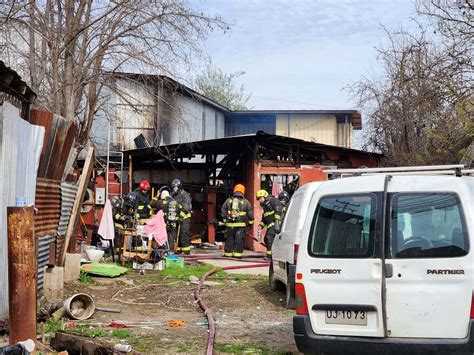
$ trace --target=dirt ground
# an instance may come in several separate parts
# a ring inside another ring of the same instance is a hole
[[[124,341],[129,343],[136,352],[149,353],[192,353],[201,354],[205,352],[208,332],[207,321],[202,311],[194,298],[195,285],[191,284],[187,276],[164,275],[158,271],[147,271],[145,275],[141,275],[136,271],[131,271],[126,275],[116,279],[96,278],[66,284],[66,297],[80,292],[90,294],[94,299],[97,307],[119,308],[121,313],[96,312],[93,318],[86,322],[88,328],[105,330],[106,336],[101,336],[98,341],[112,345],[120,341],[111,334],[113,328],[106,326],[112,322],[121,323],[131,326],[125,330],[130,332]],[[284,354],[298,353],[292,336],[292,318],[294,311],[286,310],[282,305],[284,294],[280,292],[272,292],[267,289],[267,277],[247,275],[232,275],[221,273],[208,279],[221,283],[219,285],[204,287],[201,293],[207,305],[212,309],[217,325],[215,353],[277,353]],[[170,327],[168,323],[172,321],[184,321],[186,326]],[[185,266],[192,269],[195,265]]]

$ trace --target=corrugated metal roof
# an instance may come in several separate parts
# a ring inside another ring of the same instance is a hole
[[[57,232],[61,211],[61,193],[60,182],[48,179],[38,178],[37,181],[35,205],[38,211],[35,215],[35,236],[39,237],[47,235],[55,235]]]
[[[58,230],[58,235],[63,236],[67,233],[67,227],[69,222],[72,210],[73,205],[75,200],[78,188],[78,184],[67,182],[61,182],[61,213]]]
[[[27,103],[31,103],[36,97],[36,95],[30,87],[21,78],[14,70],[6,66],[4,62],[0,60],[0,76],[2,79],[0,82],[0,91],[13,95],[18,98]]]
[[[38,270],[37,274],[38,286],[38,290],[42,290],[44,282],[44,268],[47,264],[49,260],[49,254],[50,244],[56,242],[56,236],[47,235],[42,237],[38,238],[38,245],[37,243],[38,251],[37,255],[38,261]]]
[[[259,131],[254,134],[249,134],[234,136],[184,143],[173,144],[156,147],[141,148],[132,150],[127,150],[123,151],[124,154],[142,158],[155,156],[167,159],[179,157],[189,158],[201,154],[206,154],[206,152],[210,152],[214,154],[225,154],[231,151],[238,151],[237,145],[242,144],[245,146],[254,141],[260,145],[271,144],[280,146],[282,150],[287,150],[291,147],[299,147],[301,152],[306,151],[310,152],[330,150],[351,152],[378,157],[384,156],[378,153],[370,152],[330,145],[306,141],[301,139],[271,134],[261,131]]]

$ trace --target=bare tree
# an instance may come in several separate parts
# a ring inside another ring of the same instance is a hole
[[[446,70],[446,53],[435,44],[430,42],[425,32],[415,35],[401,31],[392,33],[385,31],[389,40],[389,45],[383,48],[378,48],[378,61],[384,70],[381,77],[363,78],[351,86],[352,93],[360,105],[367,113],[368,119],[364,136],[366,148],[374,149],[386,154],[386,163],[390,165],[408,165],[446,163],[458,163],[474,136],[474,121],[472,99],[473,95],[472,88],[468,89],[466,83],[470,80],[465,71]]]
[[[417,3],[417,10],[418,14],[431,21],[434,33],[438,41],[438,45],[444,56],[444,71],[452,75],[458,75],[462,73],[464,77],[458,88],[459,92],[453,93],[462,96],[471,91],[474,83],[474,1],[470,0],[454,0],[450,1],[442,0],[424,0]]]
[[[417,12],[423,20],[419,34],[413,34],[403,31],[385,32],[389,45],[383,48],[378,48],[378,61],[383,69],[380,77],[364,77],[350,87],[352,93],[367,115],[368,119],[364,133],[365,147],[380,151],[386,155],[386,163],[392,165],[403,165],[445,163],[458,163],[465,154],[474,137],[474,3],[470,0],[447,1],[443,0],[419,0],[416,5]]]
[[[245,74],[245,72],[241,71],[233,73],[225,73],[220,69],[212,65],[208,65],[204,72],[203,72],[196,77],[194,81],[194,86],[197,91],[218,103],[232,110],[243,110],[247,109],[247,103],[251,96],[251,94],[247,94],[243,84],[239,86],[236,82],[237,79]]]
[[[201,54],[200,43],[212,29],[227,30],[228,26],[219,17],[206,15],[190,8],[185,0],[121,1],[89,0],[25,0],[0,3],[0,26],[5,53],[15,58],[24,71],[30,78],[32,88],[39,94],[37,105],[72,120],[76,120],[79,126],[78,142],[84,144],[88,139],[94,117],[101,106],[104,91],[116,89],[107,79],[112,72],[145,72],[151,74],[168,74],[173,72],[177,66],[189,64],[193,56]]]

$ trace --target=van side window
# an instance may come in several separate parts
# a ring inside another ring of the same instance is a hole
[[[392,196],[391,203],[391,256],[397,258],[450,257],[464,256],[468,253],[469,247],[465,224],[462,217],[461,203],[457,195],[452,193],[397,193]]]
[[[295,194],[292,198],[289,205],[287,213],[285,217],[283,226],[282,231],[291,230],[297,230],[301,212],[301,206],[305,195],[300,193],[301,194]]]
[[[309,255],[317,257],[354,258],[372,257],[374,253],[375,225],[376,215],[376,196],[373,194],[365,194],[361,195],[345,195],[329,196],[321,198],[318,205],[311,229],[308,248]]]

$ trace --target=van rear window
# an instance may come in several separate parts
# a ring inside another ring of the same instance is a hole
[[[465,256],[469,250],[469,245],[465,225],[463,220],[460,200],[456,194],[452,193],[397,193],[392,196],[391,203],[391,255],[395,258],[451,257]]]
[[[362,194],[358,195],[347,195],[327,196],[320,199],[312,225],[310,235],[308,247],[308,251],[311,256],[320,257],[347,258],[357,258],[372,257],[374,253],[375,225],[376,215],[376,196],[373,194]]]

